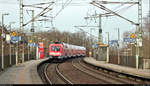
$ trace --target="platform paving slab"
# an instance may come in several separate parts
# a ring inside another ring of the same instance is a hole
[[[97,61],[92,57],[85,57],[83,60],[88,63],[93,65],[96,66],[108,69],[118,72],[119,72],[131,75],[136,76],[142,77],[150,79],[150,69],[138,69],[124,66],[113,64],[108,63],[104,61]]]
[[[37,65],[43,61],[47,60],[45,59],[41,60],[32,60],[28,61],[23,64],[18,64],[17,66],[15,65],[9,68],[8,68],[0,73],[0,84],[43,84],[43,83],[39,75],[38,74],[37,69]]]

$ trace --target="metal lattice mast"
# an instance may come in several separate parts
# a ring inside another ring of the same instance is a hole
[[[20,0],[20,30],[23,31],[23,0]]]
[[[32,38],[33,43],[34,41],[34,31],[35,33],[34,24],[34,10],[30,10],[32,13],[32,21],[31,30],[33,37]]]
[[[142,0],[139,0],[138,11],[138,17],[139,29],[139,33],[142,34]]]
[[[32,23],[31,28],[32,36],[31,39],[32,37],[32,42],[36,43],[35,42],[34,37],[34,10],[30,10],[32,11]],[[34,47],[32,47],[32,51],[34,51]],[[34,53],[33,54],[34,56]]]
[[[32,11],[32,28],[31,26],[32,29],[33,34],[34,32],[34,10],[30,10]]]
[[[140,38],[142,35],[142,0],[138,0],[138,23],[139,25],[137,27],[137,31],[136,29],[137,33],[137,37]]]
[[[102,17],[100,13],[99,18],[99,34],[98,38],[99,42],[103,43],[101,42],[103,42],[102,31],[102,26],[101,17]]]
[[[149,1],[149,12],[148,19],[149,31],[149,42],[150,40],[150,0]],[[150,58],[150,42],[149,44],[149,60]]]
[[[23,31],[24,33],[23,22],[24,24],[23,19],[24,21],[23,16],[23,0],[20,0],[20,29],[21,33],[23,33],[22,39],[24,36],[24,34]],[[22,50],[22,63],[24,63],[24,43],[23,41]]]
[[[136,66],[137,70],[139,67],[139,63],[140,51],[142,48],[142,33],[143,35],[142,26],[142,0],[138,0],[138,24],[139,24],[137,28],[137,40],[136,53]]]

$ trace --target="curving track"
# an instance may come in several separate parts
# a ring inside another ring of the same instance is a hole
[[[97,70],[90,65],[88,65],[85,63],[80,59],[70,59],[72,60],[68,60],[62,63],[58,63],[51,61],[49,63],[45,62],[39,67],[39,74],[44,82],[47,84],[145,84],[145,82],[141,81],[137,81],[133,79],[131,79],[124,77],[118,77],[118,74],[116,73],[111,72],[102,70]],[[120,74],[119,76],[121,76]]]
[[[66,84],[73,84],[70,80],[65,77],[60,71],[58,66],[61,64],[57,64],[56,69],[57,74],[64,80],[65,83],[66,81]]]
[[[72,60],[68,61],[64,63],[59,65],[60,71],[70,80],[75,84],[105,84],[109,82],[105,82],[101,80],[99,80],[96,78],[92,76],[89,76],[88,74],[81,71],[76,68],[72,65]]]
[[[89,64],[88,66],[84,61],[80,59],[79,61],[78,59],[78,64],[79,62],[80,66],[85,68],[86,69],[91,71],[96,74],[97,73],[99,75],[101,75],[108,78],[116,81],[125,84],[123,83],[128,84],[150,84],[150,82],[141,80],[138,78],[134,78],[131,76],[127,76],[123,74],[120,74],[115,72],[111,72],[104,69],[100,70],[96,70],[95,68],[91,68]]]
[[[50,64],[49,61],[51,60],[46,60],[48,61],[45,61],[38,65],[37,69],[38,73],[42,80],[45,84],[52,84],[52,83],[48,77],[47,74],[47,69]]]
[[[41,78],[45,84],[74,84],[66,78],[59,70],[59,67],[58,67],[60,63],[55,63],[52,61],[48,61],[50,60],[46,61],[42,63],[38,66],[38,72]]]
[[[83,63],[82,64],[81,60],[77,60],[76,64],[75,65],[73,61],[72,60],[72,65],[79,70],[89,75],[94,77],[107,83],[108,84],[139,84],[140,83],[140,84],[144,82],[138,82],[133,80],[131,80],[124,78],[118,77],[113,75],[113,73],[109,74],[106,70],[106,72],[96,70],[91,68],[87,66]]]

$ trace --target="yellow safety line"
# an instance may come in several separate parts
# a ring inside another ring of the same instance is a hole
[[[26,70],[29,66],[29,65],[25,67],[21,74],[19,78],[19,82],[22,84],[25,84],[25,76]]]

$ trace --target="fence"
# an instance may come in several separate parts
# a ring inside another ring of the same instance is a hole
[[[10,56],[8,55],[6,56],[4,56],[4,69],[8,68],[9,66],[10,68]],[[11,65],[15,65],[16,63],[16,55],[12,55],[11,58]],[[0,70],[1,72],[2,61],[2,57],[0,55]],[[28,61],[28,54],[25,54],[24,58],[25,56],[24,60],[27,61]],[[29,60],[30,60],[35,58],[36,57],[32,55],[34,54],[30,54],[30,56]],[[32,57],[34,58],[31,58]]]
[[[120,56],[120,65],[130,67],[136,68],[136,56]],[[114,64],[118,64],[118,56],[116,55],[111,55],[109,56],[110,58],[110,63]],[[143,66],[144,62],[142,57],[140,57],[139,60],[139,68],[143,68]]]

